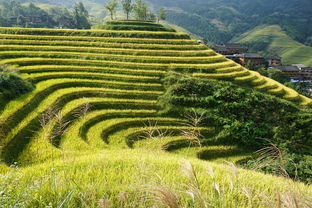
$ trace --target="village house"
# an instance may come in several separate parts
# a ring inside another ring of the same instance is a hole
[[[16,24],[17,22],[18,17],[16,16],[13,16],[9,17],[9,20],[10,24]]]
[[[300,70],[305,70],[303,69],[311,68],[303,64],[293,64],[290,66],[295,66],[296,67]]]
[[[70,26],[74,25],[74,23],[72,19],[68,17],[61,17],[58,21],[59,23],[59,27],[57,28],[61,28],[72,27]]]
[[[299,68],[295,66],[275,66],[275,68],[279,69],[284,73],[282,74],[286,77],[289,77],[293,79],[298,79],[300,78],[299,73]]]
[[[13,24],[19,24],[20,19],[21,20],[26,23],[35,24],[39,24],[43,22],[44,22],[43,17],[39,15],[27,15],[23,16],[13,16],[8,19],[10,19],[10,23]]]
[[[266,63],[265,58],[257,53],[243,53],[245,54],[241,54],[239,60],[240,58],[240,64],[244,66],[246,66],[247,63],[249,63],[253,66],[258,66],[267,64]]]
[[[215,51],[223,55],[228,55],[239,54],[247,52],[248,48],[240,44],[236,43],[225,43],[227,44],[217,45],[215,47]]]
[[[281,60],[282,62],[282,58],[278,56],[269,56],[271,57],[267,57],[268,66],[278,66],[282,65]]]
[[[266,63],[266,61],[264,57],[259,54],[255,53],[244,53],[242,54],[226,55],[226,57],[242,65],[243,66],[247,66],[245,65],[250,64],[255,67],[263,65],[267,64]]]
[[[312,68],[310,67],[311,68],[307,68],[300,71],[299,73],[302,78],[306,80],[312,80]]]
[[[282,66],[275,66],[275,68],[279,69],[283,72],[284,76],[286,76],[296,80],[312,80],[312,67],[309,67],[302,64],[292,64],[294,65]]]
[[[299,74],[301,79],[306,80],[312,80],[312,67],[309,67],[303,64],[294,64],[291,66],[294,66],[298,68],[299,70]]]
[[[25,21],[29,23],[42,23],[43,21],[42,17],[38,15],[28,15],[24,16]]]

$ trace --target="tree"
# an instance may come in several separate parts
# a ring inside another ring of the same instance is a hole
[[[116,13],[116,9],[118,4],[116,0],[113,0],[111,1],[104,6],[109,12],[111,17],[111,20],[115,19],[114,18],[114,14]]]
[[[8,20],[1,16],[0,17],[0,26],[2,27],[6,27],[10,26],[10,23],[9,25]]]
[[[147,18],[147,20],[154,21],[156,21],[157,17],[155,14],[150,11],[148,11]]]
[[[17,25],[21,26],[25,26],[26,23],[24,17],[20,15],[17,17],[17,22],[16,20]]]
[[[148,9],[147,5],[144,1],[140,0],[136,0],[134,7],[135,18],[139,20],[147,20],[148,16]]]
[[[271,68],[267,70],[268,74],[268,78],[269,77],[281,83],[283,83],[287,81],[289,81],[289,79],[282,74],[284,73],[280,70],[275,68]]]
[[[0,65],[0,94],[1,98],[4,98],[9,100],[12,99],[19,97],[20,95],[24,94],[33,90],[34,88],[32,84],[26,80],[22,79],[22,77],[18,74],[16,69],[10,66],[6,65]]]
[[[47,12],[51,17],[54,23],[55,23],[54,25],[60,28],[75,28],[75,24],[73,14],[72,14],[65,8],[50,8]]]
[[[91,25],[88,19],[89,15],[87,10],[85,8],[82,2],[77,3],[75,4],[74,13],[75,24],[77,29],[90,29],[91,27]]]
[[[122,4],[123,10],[126,15],[126,19],[128,20],[129,18],[129,16],[133,9],[132,0],[122,0]]]
[[[166,20],[166,12],[164,8],[162,7],[159,12],[158,18],[158,22],[161,20]]]
[[[31,15],[32,14],[37,14],[41,12],[41,9],[37,7],[32,3],[31,2],[28,6],[27,10],[25,11]]]

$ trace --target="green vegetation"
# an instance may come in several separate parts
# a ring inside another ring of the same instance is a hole
[[[22,4],[20,1],[16,0],[5,1],[1,0],[0,3],[0,26],[3,27],[11,26],[16,27],[43,27],[52,28],[56,27],[61,28],[67,28],[90,29],[90,24],[88,18],[88,13],[84,6],[81,2],[74,5],[74,11],[72,12],[65,8],[55,6],[45,7],[47,6],[38,5],[38,6],[32,3],[26,4]]]
[[[147,5],[153,10],[147,14],[157,13],[158,15],[151,15],[152,19],[159,17],[159,12],[161,8],[165,8],[166,20],[172,24],[182,27],[194,34],[208,40],[212,43],[222,43],[227,42],[236,37],[256,27],[264,24],[273,25],[278,25],[293,39],[303,44],[311,46],[312,29],[310,21],[311,17],[311,7],[310,0],[302,0],[298,2],[291,0],[277,0],[273,2],[269,0],[253,1],[240,0],[230,1],[202,0],[197,0],[196,3],[186,0],[181,1],[175,0],[168,1],[166,0],[146,0]],[[36,0],[36,6],[42,8],[50,14],[50,12],[55,20],[63,20],[64,18],[58,18],[58,13],[62,14],[66,18],[71,17],[70,12],[65,12],[61,8],[60,10],[64,12],[57,12],[59,8],[47,5],[41,6],[41,3],[47,3],[72,9],[77,1],[71,0],[62,1],[56,0]],[[108,4],[109,0],[82,0],[82,2],[88,10],[91,16],[107,20],[111,17],[110,12],[106,12],[103,6]],[[127,19],[137,15],[134,9],[135,1],[121,1],[120,9],[116,9],[116,18],[123,19]],[[140,10],[145,14],[147,10]],[[69,26],[61,26],[64,28]],[[7,22],[4,19],[3,23]]]
[[[73,14],[74,13],[75,28],[80,29],[90,29],[91,27],[91,26],[88,19],[89,18],[89,14],[85,7],[84,6],[81,2],[75,4],[74,10]]]
[[[287,87],[256,72],[248,70],[216,53],[202,44],[190,39],[187,34],[170,31],[154,31],[146,28],[162,28],[154,22],[130,21],[112,21],[108,23],[117,28],[109,30],[92,30],[0,28],[0,65],[13,65],[24,80],[32,81],[35,86],[33,90],[1,105],[0,127],[0,188],[0,207],[7,207],[146,207],[266,207],[273,204],[285,205],[294,202],[308,208],[311,193],[310,176],[310,152],[311,114],[309,107],[312,101]],[[257,137],[269,139],[282,150],[284,158],[302,161],[295,172],[291,162],[262,167],[264,172],[278,174],[278,165],[282,164],[291,178],[297,178],[307,183],[238,168],[235,164],[252,169],[258,162],[253,152],[267,146],[268,142]],[[118,30],[125,25],[129,30]],[[146,30],[135,30],[139,25]],[[224,165],[224,160],[230,161]]]
[[[105,5],[105,9],[107,9],[109,11],[111,19],[112,21],[114,18],[114,16],[116,12],[116,8],[118,4],[116,0],[113,0],[111,1]]]
[[[132,4],[132,0],[122,0],[122,2],[121,2],[123,10],[126,15],[126,20],[129,20],[129,17],[134,8]]]
[[[121,3],[122,9],[126,18],[128,21],[130,16],[133,11],[133,15],[136,20],[150,21],[154,21],[156,20],[156,16],[150,9],[145,1],[141,0],[135,0],[133,3],[132,0],[123,0],[119,3]],[[116,16],[119,1],[115,0],[111,0],[104,6],[107,11],[109,12],[111,21],[112,20],[117,19]],[[126,26],[124,25],[119,25],[122,26]],[[164,15],[161,16],[164,17]],[[128,27],[127,30],[129,29]]]
[[[157,9],[165,6],[167,14],[167,19],[170,23],[175,24],[184,28],[195,34],[207,39],[213,43],[224,43],[256,27],[264,24],[273,25],[278,25],[293,39],[303,44],[309,44],[312,35],[311,18],[311,4],[310,0],[301,0],[300,2],[291,0],[277,0],[273,1],[269,0],[254,1],[238,0],[233,1],[197,0],[196,2],[184,0],[184,1],[173,0],[169,1],[165,0],[149,0],[149,2]]]
[[[152,13],[148,7],[147,3],[145,1],[141,0],[135,0],[133,12],[134,12],[134,17],[139,20],[154,20],[156,19],[155,14]]]
[[[164,8],[161,8],[159,11],[158,17],[158,21],[161,20],[166,20],[167,14],[166,16],[166,12]]]
[[[233,41],[240,43],[245,44],[249,47],[250,51],[257,52],[261,52],[266,55],[277,55],[281,57],[284,64],[292,64],[301,63],[312,67],[312,62],[311,58],[312,54],[312,47],[307,46],[300,43],[296,41],[291,38],[282,30],[280,26],[276,25],[268,25],[270,26],[264,25],[266,26],[261,26],[249,31],[234,39]]]
[[[8,100],[10,100],[18,97],[23,94],[24,94],[33,90],[33,87],[31,83],[22,79],[19,75],[14,69],[15,68],[5,65],[0,65],[0,95],[1,99]]]
[[[305,96],[310,97],[310,94],[309,89],[311,85],[311,83],[307,82],[298,82],[296,83],[291,81],[291,78],[289,77],[284,76],[283,72],[279,69],[275,68],[269,68],[261,67],[257,70],[261,75],[266,76],[279,82],[290,88],[294,89],[295,90],[299,93]]]
[[[187,77],[181,78],[181,74],[173,74],[166,77],[167,92],[162,98],[162,104],[164,109],[172,114],[180,114],[183,110],[187,112],[189,108],[196,111],[198,115],[204,115],[202,122],[207,126],[216,126],[219,131],[214,138],[215,142],[223,144],[233,144],[240,145],[248,149],[258,150],[262,148],[266,148],[269,142],[280,151],[281,156],[274,155],[271,157],[282,157],[283,162],[282,167],[289,176],[310,183],[311,175],[309,169],[312,161],[305,156],[311,156],[312,148],[311,138],[312,122],[312,117],[311,110],[305,111],[289,103],[261,93],[241,88],[228,82],[224,82]],[[271,173],[278,173],[278,169],[277,164],[271,165],[269,162],[263,169]],[[301,175],[297,175],[296,165],[298,161],[302,161],[302,165],[307,167],[301,169]],[[269,157],[271,155],[261,155]]]
[[[152,31],[169,31],[173,32],[176,31],[172,29],[155,23],[153,22],[133,21],[134,20],[130,21],[108,21],[98,25],[96,25],[92,28],[97,29],[116,30],[125,30]],[[121,24],[116,24],[116,22],[120,23]]]

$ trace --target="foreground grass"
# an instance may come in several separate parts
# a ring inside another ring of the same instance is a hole
[[[117,31],[27,29],[0,28],[1,32],[13,34],[0,34],[0,42],[7,51],[1,54],[16,58],[3,60],[0,64],[18,64],[23,77],[30,79],[37,85],[35,90],[8,103],[3,108],[0,118],[4,137],[0,144],[1,159],[8,164],[18,161],[10,167],[0,163],[0,207],[221,207],[290,207],[294,204],[301,207],[308,207],[306,197],[312,194],[310,186],[294,182],[288,179],[269,176],[251,171],[239,170],[231,163],[224,163],[224,159],[233,162],[246,158],[250,153],[235,146],[209,145],[198,147],[197,132],[213,133],[214,127],[205,128],[197,125],[197,118],[192,122],[158,114],[157,98],[165,92],[160,78],[170,71],[204,74],[207,79],[213,76],[237,82],[252,83],[251,87],[284,97],[286,99],[307,105],[312,101],[260,75],[242,68],[233,62],[196,43],[183,33]],[[193,98],[184,96],[185,101]],[[194,159],[197,157],[211,162]]]
[[[74,152],[75,156],[66,154],[60,159],[54,161],[19,169],[16,165],[10,169],[1,167],[0,184],[1,188],[0,207],[103,207],[151,207],[155,205],[159,207],[264,207],[295,202],[305,208],[304,203],[308,203],[304,197],[312,194],[311,186],[306,185],[282,178],[262,174],[256,172],[238,169],[230,164],[219,165],[195,159],[186,158],[160,151],[140,150],[127,150],[94,150],[90,152]]]

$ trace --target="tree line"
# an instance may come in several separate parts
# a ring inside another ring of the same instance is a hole
[[[5,26],[9,27],[13,26],[20,27],[37,27],[60,28],[67,28],[88,29],[92,27],[89,21],[89,16],[88,12],[84,6],[81,2],[75,4],[74,9],[71,11],[65,8],[59,7],[54,7],[43,9],[39,7],[32,3],[27,4],[23,4],[17,0],[12,0],[6,1],[4,0],[0,0],[0,26]]]
[[[160,9],[157,15],[153,13],[149,7],[148,7],[147,3],[142,0],[134,0],[136,1],[128,0],[121,0],[120,3],[123,11],[126,17],[126,21],[130,19],[132,13],[136,20],[151,20],[155,21],[157,19],[158,21],[167,19],[166,18],[166,12],[164,8]],[[117,19],[116,18],[116,14],[119,3],[117,0],[112,0],[105,5],[105,9],[109,12],[111,20]]]
[[[91,26],[89,14],[82,2],[76,3],[73,9],[71,10],[57,6],[44,8],[38,6],[32,3],[22,3],[18,0],[0,0],[0,26],[5,27],[31,27],[62,28],[89,29],[91,28]],[[116,17],[116,13],[120,6],[127,20],[128,20],[132,17],[137,20],[149,20],[153,21],[158,20],[158,21],[166,19],[166,12],[164,8],[160,9],[157,14],[153,13],[144,0],[112,0],[103,7],[108,11],[111,20],[117,19]]]

